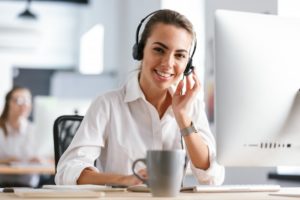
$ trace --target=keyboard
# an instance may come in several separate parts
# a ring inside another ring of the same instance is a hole
[[[267,185],[261,184],[263,185],[258,185],[254,184],[256,185],[223,185],[217,186],[205,185],[201,185],[186,187],[181,188],[181,191],[184,192],[191,192],[208,193],[227,192],[276,192],[280,190],[280,185]]]

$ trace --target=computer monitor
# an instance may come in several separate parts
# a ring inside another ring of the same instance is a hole
[[[79,115],[85,115],[86,112],[92,100],[90,99],[84,99],[64,98],[60,98],[48,96],[36,96],[34,99],[34,109],[33,113],[35,129],[35,136],[39,142],[37,149],[39,155],[46,157],[54,157],[53,127],[54,121],[57,117],[63,115],[73,115],[76,113]]]
[[[300,96],[299,92],[300,84],[300,19],[287,18],[271,15],[240,12],[235,11],[217,10],[215,17],[215,85],[215,95],[216,99],[215,103],[217,154],[218,161],[225,166],[257,166],[300,165]]]

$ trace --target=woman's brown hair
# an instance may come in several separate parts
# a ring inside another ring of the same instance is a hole
[[[4,132],[4,134],[6,137],[8,133],[6,125],[6,122],[8,118],[9,109],[9,104],[12,98],[13,93],[18,90],[28,90],[29,92],[29,89],[25,87],[17,86],[14,87],[6,94],[4,108],[0,116],[0,128],[2,128]]]
[[[138,51],[143,55],[143,51],[148,38],[151,34],[154,26],[159,23],[161,23],[169,25],[173,25],[179,28],[183,28],[184,29],[190,34],[191,34],[192,38],[195,39],[195,32],[194,32],[192,23],[183,15],[175,11],[167,9],[156,11],[146,24],[141,36],[138,47]]]

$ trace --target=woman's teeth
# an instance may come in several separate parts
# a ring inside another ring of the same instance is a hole
[[[168,78],[172,76],[172,74],[158,71],[156,71],[158,75],[162,76],[163,77]]]

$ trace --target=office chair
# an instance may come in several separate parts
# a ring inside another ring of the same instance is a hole
[[[83,118],[83,116],[75,115],[62,115],[55,120],[53,129],[54,133],[54,140],[55,170],[56,170],[58,162],[61,156],[68,147],[70,144],[76,132],[80,125]]]

